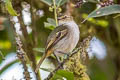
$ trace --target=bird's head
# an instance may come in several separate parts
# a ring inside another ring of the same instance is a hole
[[[60,25],[61,24],[72,21],[73,19],[73,17],[69,15],[61,15],[58,17],[58,21]]]

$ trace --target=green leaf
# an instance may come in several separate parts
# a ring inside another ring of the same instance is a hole
[[[58,70],[55,74],[51,80],[57,80],[58,79],[63,80],[63,78],[66,78],[68,80],[74,80],[74,76],[73,73],[65,70]]]
[[[56,0],[56,3],[57,7],[58,7],[66,3],[68,0]]]
[[[40,0],[43,2],[50,6],[51,6],[53,2],[51,1],[53,0]]]
[[[39,68],[41,69],[48,72],[52,72],[53,70],[49,68],[50,69],[43,68]]]
[[[55,74],[53,78],[49,80],[64,80],[62,76]]]
[[[55,20],[51,18],[47,18],[48,23],[52,24],[52,25],[56,26],[56,24]]]
[[[83,22],[87,20],[88,18],[95,17],[99,17],[112,14],[119,13],[120,13],[120,5],[112,5],[108,6],[97,9],[89,14],[88,16]]]
[[[61,6],[62,5],[68,1],[69,0],[56,0],[56,3],[57,7]],[[53,1],[54,0],[40,0],[50,6],[52,5]]]
[[[93,24],[106,28],[104,27],[108,27],[109,23],[107,20],[105,20],[99,19],[101,20],[98,19],[90,18],[87,20]],[[82,16],[84,19],[89,15],[86,14],[82,14]]]
[[[2,52],[0,50],[0,55],[2,58],[2,60],[5,60],[5,58]]]
[[[54,25],[46,22],[44,22],[45,29],[46,28],[47,28],[51,30],[52,30],[56,27]]]
[[[62,1],[67,1],[65,0],[59,0],[56,5],[58,6],[56,7],[59,7]]]
[[[19,60],[15,60],[11,62],[8,64],[4,66],[6,67],[4,67],[0,70],[0,74],[1,74],[11,66],[15,63],[19,62],[17,61]]]
[[[45,52],[45,48],[33,48],[33,50],[39,52],[44,53]]]
[[[12,5],[11,0],[5,0],[5,6],[8,11],[10,15],[14,16],[18,16],[18,15],[15,10],[14,10]]]
[[[56,23],[54,19],[50,18],[47,18],[47,22],[44,22],[45,29],[46,28],[47,28],[51,30],[52,30],[56,27]]]

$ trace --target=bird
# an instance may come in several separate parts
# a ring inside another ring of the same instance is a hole
[[[67,15],[65,14],[59,17],[58,18],[58,27],[55,28],[50,34],[47,39],[45,50],[45,52],[39,62],[35,70],[35,73],[37,73],[41,65],[45,58],[49,57],[52,53],[57,57],[59,57],[69,53],[73,51],[73,50],[76,46],[78,43],[80,35],[79,27],[78,26],[71,15]]]

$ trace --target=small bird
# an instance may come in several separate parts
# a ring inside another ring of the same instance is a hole
[[[79,40],[80,32],[78,26],[73,19],[73,17],[69,15],[64,15],[60,17],[58,17],[58,27],[55,28],[48,37],[45,49],[45,53],[40,60],[35,71],[35,73],[37,73],[40,67],[40,66],[46,57],[50,56],[53,52],[56,57],[65,55],[66,54],[72,51],[76,46]]]

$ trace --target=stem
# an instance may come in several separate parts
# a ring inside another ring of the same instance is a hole
[[[31,19],[32,19],[32,22],[31,22],[31,28],[32,28],[32,38],[33,40],[32,41],[34,44],[33,44],[33,47],[37,47],[37,44],[38,44],[37,31],[36,32],[35,19],[36,18],[34,12],[33,12],[33,4],[32,3],[33,3],[33,0],[30,0],[30,5],[31,7],[30,7],[30,12],[31,12]],[[36,73],[37,80],[41,80],[40,73],[39,72],[38,73]],[[35,67],[37,67],[35,66]],[[33,52],[34,53],[34,52]],[[36,69],[36,68],[35,68]]]
[[[56,1],[54,0],[53,0],[54,12],[56,24],[56,26],[58,26],[57,15],[57,10],[55,9],[57,9],[56,5]]]
[[[35,24],[36,16],[34,12],[33,13],[34,8],[33,10],[33,3],[32,5],[33,1],[34,0],[30,0],[31,2],[30,3],[31,7],[30,8],[31,17],[32,23],[31,21],[32,34],[33,44],[34,42],[33,47],[37,47],[38,41],[37,30]]]

